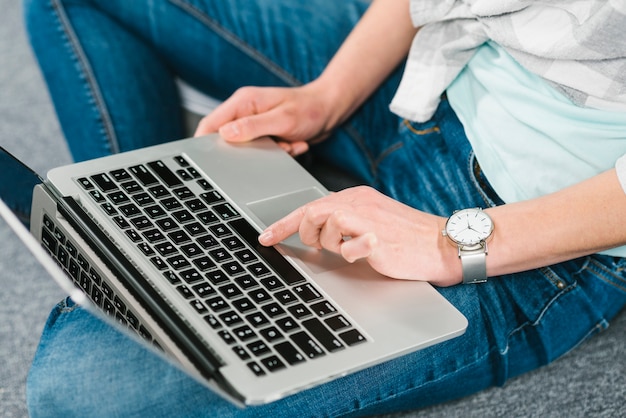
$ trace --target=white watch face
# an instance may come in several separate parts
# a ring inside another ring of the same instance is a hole
[[[479,209],[465,209],[456,212],[449,218],[446,224],[446,233],[452,240],[461,245],[470,246],[476,245],[485,240],[489,237],[493,229],[493,223],[491,219],[486,213]]]

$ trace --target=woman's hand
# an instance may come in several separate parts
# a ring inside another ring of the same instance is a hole
[[[320,249],[325,249],[341,255],[350,263],[363,258],[377,271],[387,276],[398,279],[421,280],[444,286],[461,283],[460,264],[454,247],[445,241],[441,233],[446,219],[424,213],[396,201],[368,187],[360,186],[335,193],[301,207],[267,228],[259,238],[260,244],[268,246],[276,244],[298,231],[304,244]]]
[[[309,142],[322,140],[328,137],[337,122],[333,115],[330,94],[319,89],[315,82],[300,87],[291,88],[269,87],[245,87],[238,90],[228,99],[200,122],[195,134],[197,136],[217,131],[225,140],[233,142],[243,142],[266,136],[272,136],[281,147],[294,156],[302,154],[309,149]]]

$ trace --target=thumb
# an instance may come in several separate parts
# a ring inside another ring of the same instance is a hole
[[[340,248],[341,254],[346,261],[352,263],[360,259],[370,257],[378,243],[378,239],[373,232],[368,232],[368,233],[349,239],[343,242]]]

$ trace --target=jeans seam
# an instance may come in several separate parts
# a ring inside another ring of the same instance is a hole
[[[215,20],[193,5],[183,0],[167,0],[172,4],[195,18],[218,35],[267,69],[290,86],[301,86],[303,83],[291,74],[255,49],[239,37],[221,25]]]
[[[116,136],[113,123],[107,110],[105,102],[93,70],[90,65],[86,55],[72,26],[69,18],[60,0],[51,0],[51,6],[58,19],[60,28],[67,41],[67,45],[70,50],[70,56],[72,56],[77,64],[78,70],[83,75],[80,78],[85,80],[87,93],[93,101],[100,119],[105,136],[113,153],[118,153],[120,149]]]
[[[626,280],[605,267],[602,263],[600,263],[592,257],[588,257],[588,261],[582,268],[588,271],[593,272],[593,276],[623,292],[626,292]],[[609,276],[615,280],[610,280],[604,276]],[[622,282],[621,284],[618,282]]]

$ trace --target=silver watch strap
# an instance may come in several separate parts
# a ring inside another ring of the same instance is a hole
[[[461,260],[463,276],[463,284],[469,284],[482,283],[487,281],[486,264],[486,258],[485,247],[479,249],[470,251],[464,250],[459,250],[459,256]]]

